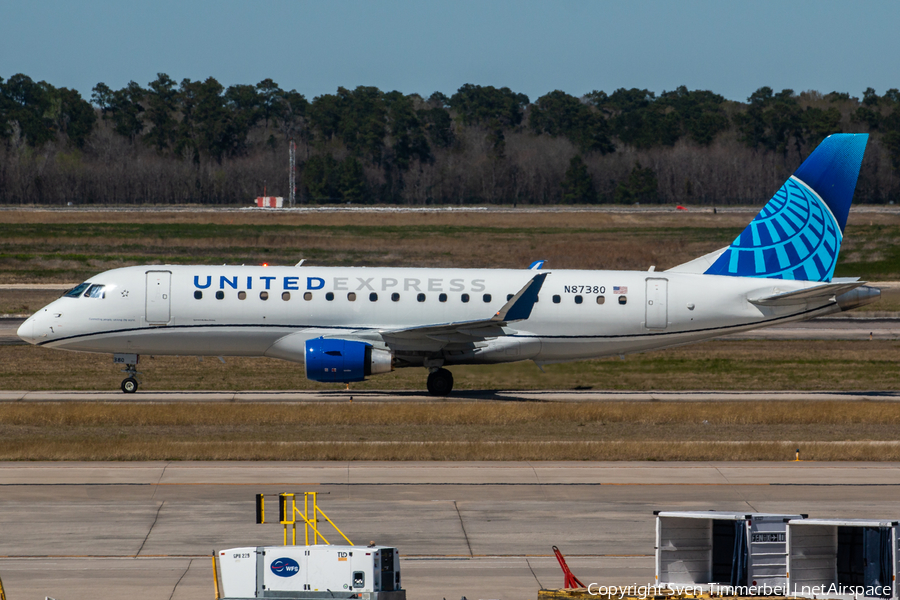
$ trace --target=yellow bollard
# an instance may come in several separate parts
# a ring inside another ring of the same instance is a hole
[[[800,460],[800,448],[796,449],[795,458],[795,462],[799,462]]]
[[[214,580],[215,596],[215,600],[220,600],[220,594],[218,582],[218,575],[217,571],[216,554],[213,550],[212,557],[212,564]]]

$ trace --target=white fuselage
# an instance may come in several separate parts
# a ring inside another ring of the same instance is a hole
[[[840,311],[833,298],[786,306],[758,306],[747,300],[820,285],[814,282],[662,272],[550,270],[529,318],[505,325],[505,336],[472,340],[463,335],[422,337],[391,345],[389,332],[424,326],[489,319],[538,272],[530,270],[223,266],[155,265],[114,269],[91,278],[88,282],[104,286],[96,297],[62,297],[33,315],[18,331],[25,340],[47,347],[88,352],[170,355],[267,356],[303,362],[303,341],[322,336],[362,339],[393,352],[399,366],[420,365],[430,356],[440,355],[444,365],[519,361],[556,362],[644,351],[697,341],[731,333]]]

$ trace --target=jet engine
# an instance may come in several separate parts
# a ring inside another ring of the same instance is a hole
[[[392,368],[392,354],[388,351],[374,348],[371,344],[359,341],[324,338],[320,337],[306,341],[305,363],[306,377],[312,381],[349,383],[363,380],[370,375],[390,372]]]

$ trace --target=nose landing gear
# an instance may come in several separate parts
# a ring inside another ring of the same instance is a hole
[[[135,393],[140,385],[137,376],[141,374],[137,370],[137,365],[139,361],[139,355],[135,354],[114,354],[114,364],[124,364],[125,368],[121,371],[129,375],[121,383],[121,390],[125,393]]]
[[[137,391],[139,385],[137,379],[133,377],[128,377],[121,382],[121,388],[124,393],[133,393]]]

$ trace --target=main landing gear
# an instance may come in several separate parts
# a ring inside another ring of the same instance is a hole
[[[139,386],[139,382],[137,378],[140,374],[137,370],[137,365],[139,361],[139,355],[135,354],[114,354],[114,364],[124,364],[125,368],[121,371],[129,375],[121,383],[121,390],[125,393],[135,393]]]
[[[453,378],[452,374],[449,370],[442,368],[434,368],[429,374],[427,380],[427,388],[430,394],[434,396],[445,396],[449,395],[453,387]]]

